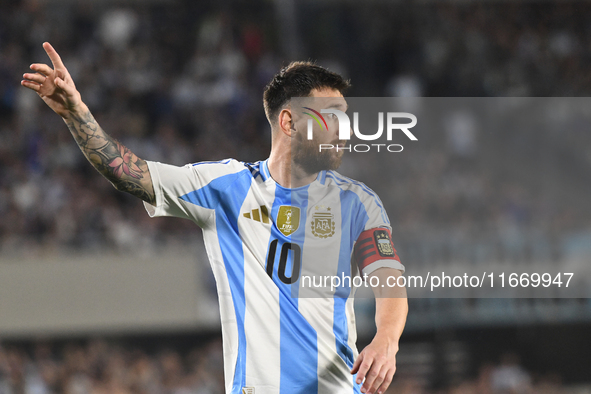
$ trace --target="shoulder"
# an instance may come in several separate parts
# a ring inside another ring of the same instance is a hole
[[[220,169],[231,170],[235,169],[239,170],[241,162],[238,161],[232,158],[228,158],[223,160],[215,161],[203,161],[191,163],[186,164],[184,167],[188,168],[192,168],[197,170],[208,169]]]
[[[249,173],[253,177],[255,177],[257,172],[259,172],[260,162],[252,163],[247,163],[231,158],[220,160],[221,161],[205,161],[187,164],[183,167],[212,178],[215,178],[244,172],[245,174]]]
[[[377,194],[369,187],[364,183],[345,176],[335,171],[326,171],[325,178],[324,182],[326,186],[331,187],[337,187],[343,191],[350,191],[356,194],[363,200],[370,198],[374,199],[378,198]]]
[[[342,175],[335,171],[326,171],[325,185],[329,187],[338,187],[341,193],[347,193],[354,196],[354,201],[357,201],[357,205],[367,214],[370,219],[366,224],[370,226],[368,228],[385,226],[390,227],[390,222],[385,210],[384,205],[376,193],[364,183]]]

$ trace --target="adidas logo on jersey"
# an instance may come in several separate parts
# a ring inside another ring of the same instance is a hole
[[[270,223],[268,212],[268,210],[266,206],[260,206],[260,209],[258,208],[252,210],[251,212],[243,213],[243,217],[267,224]]]

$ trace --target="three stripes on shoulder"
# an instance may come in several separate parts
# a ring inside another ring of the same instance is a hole
[[[260,209],[258,208],[252,210],[251,212],[243,213],[243,217],[267,224],[271,222],[270,221],[267,207],[265,206],[260,206]]]

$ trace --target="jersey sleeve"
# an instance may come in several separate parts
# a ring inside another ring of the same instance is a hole
[[[404,272],[406,267],[401,263],[391,238],[391,225],[388,216],[380,199],[373,191],[364,185],[364,191],[362,201],[363,208],[367,216],[360,234],[355,244],[354,253],[354,257],[362,274],[369,274],[378,269],[384,267],[397,269]]]
[[[151,217],[160,217],[164,216],[186,218],[194,221],[203,228],[219,202],[217,198],[221,195],[218,191],[226,186],[225,178],[232,178],[225,175],[237,174],[246,168],[235,160],[227,160],[219,162],[206,162],[176,166],[155,162],[147,162],[152,180],[155,196],[155,205],[144,202],[144,206]]]

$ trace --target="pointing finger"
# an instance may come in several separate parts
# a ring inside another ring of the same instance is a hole
[[[65,68],[65,67],[60,57],[53,47],[47,42],[43,43],[43,47],[51,60],[54,67],[55,68]]]
[[[48,76],[53,72],[52,68],[45,64],[37,63],[30,65],[30,68],[34,71],[38,72],[44,75],[44,76]]]

